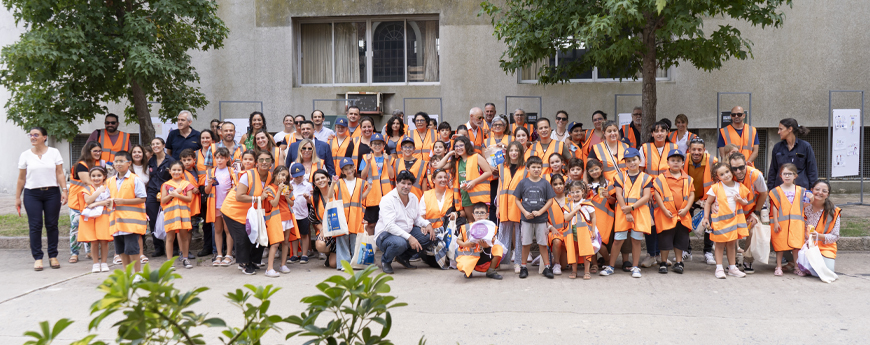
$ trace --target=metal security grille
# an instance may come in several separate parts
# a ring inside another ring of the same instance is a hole
[[[810,134],[804,137],[799,137],[808,142],[813,149],[818,169],[818,177],[827,177],[829,173],[830,169],[828,161],[830,154],[830,144],[828,140],[828,128],[822,127],[817,128],[810,128]]]
[[[767,142],[768,138],[768,134],[767,130],[762,129],[758,129],[757,133],[759,141],[759,153],[754,163],[755,167],[760,169],[764,173],[768,172],[767,171],[768,156],[769,154]]]

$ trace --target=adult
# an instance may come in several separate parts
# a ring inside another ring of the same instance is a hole
[[[359,126],[359,122],[361,118],[360,108],[354,105],[347,108],[347,119],[349,123],[347,127],[350,133],[350,136],[353,138],[359,137],[362,133],[361,131],[358,131]]]
[[[210,122],[210,130],[214,133],[220,133],[220,129],[222,122],[218,119],[212,119]]]
[[[414,142],[415,147],[414,152],[414,156],[428,164],[432,156],[430,156],[432,148],[437,140],[437,134],[435,130],[428,128],[429,116],[426,112],[417,112],[414,117],[415,130],[411,131],[410,136]]]
[[[528,131],[529,135],[529,141],[535,140],[534,135],[536,135],[535,128],[533,124],[527,123],[527,118],[526,113],[523,109],[519,108],[514,111],[513,116],[514,122],[511,126],[510,132],[516,137],[516,129],[520,127],[524,128]]]
[[[178,128],[169,132],[165,142],[165,148],[167,153],[175,160],[179,160],[181,151],[188,148],[194,151],[198,150],[202,147],[199,141],[200,136],[200,132],[192,128],[191,126],[193,118],[191,113],[186,110],[182,110],[178,115],[176,121]]]
[[[515,140],[519,142],[523,145],[524,149],[528,149],[531,144],[531,135],[528,129],[524,127],[520,127],[512,132]]]
[[[244,274],[249,275],[255,274],[262,257],[264,246],[254,247],[247,235],[245,222],[248,210],[257,199],[262,200],[266,186],[272,183],[272,167],[275,162],[271,152],[267,151],[258,151],[256,168],[244,172],[235,188],[228,193],[220,209],[233,241],[237,261]]]
[[[254,133],[254,141],[255,145],[254,150],[258,152],[261,151],[269,151],[277,161],[273,161],[273,163],[281,162],[285,160],[285,150],[283,150],[274,142],[272,138],[268,133],[261,129]],[[274,165],[271,167],[274,169]]]
[[[749,189],[750,193],[747,199],[748,203],[742,207],[745,214],[746,214],[747,228],[750,229],[755,226],[757,221],[761,220],[761,211],[765,204],[769,196],[768,191],[763,174],[759,170],[747,165],[745,156],[742,153],[736,152],[729,155],[728,160],[734,181],[743,185]],[[753,273],[752,263],[743,262],[744,273]],[[746,247],[748,248],[751,241],[751,232],[746,241]],[[756,217],[750,217],[750,213],[755,213]]]
[[[404,124],[401,117],[393,117],[388,120],[385,130],[385,137],[387,141],[386,153],[390,155],[395,159],[400,149],[399,143],[405,135]]]
[[[456,137],[453,149],[446,154],[439,166],[445,166],[450,159],[455,163],[451,167],[455,167],[453,184],[455,209],[464,211],[464,217],[470,219],[472,214],[472,206],[477,202],[491,203],[490,194],[490,184],[487,182],[492,175],[493,169],[482,155],[477,153],[472,149],[473,145],[468,137]]]
[[[697,212],[703,212],[707,192],[714,183],[711,173],[713,165],[719,161],[717,159],[705,151],[705,141],[697,136],[689,142],[689,153],[684,165],[684,170],[693,180],[693,185],[695,192],[695,203],[690,210],[694,215]],[[715,265],[716,263],[713,253],[713,243],[709,238],[709,233],[704,232],[704,240],[703,251],[707,264]],[[690,258],[691,252],[691,243],[688,249],[685,253],[684,259]]]
[[[419,201],[419,211],[432,226],[434,228],[439,228],[444,226],[444,221],[449,215],[454,214],[459,215],[456,211],[453,201],[453,193],[448,189],[451,177],[449,171],[443,169],[439,169],[435,171],[433,179],[435,188],[427,190]]]
[[[355,139],[355,143],[360,147],[359,152],[360,157],[371,153],[371,142],[374,131],[375,126],[374,121],[371,117],[366,116],[360,120],[360,127],[362,132],[360,137]],[[356,167],[358,172],[362,170],[362,165],[361,161],[358,161]]]
[[[602,164],[602,174],[608,182],[613,182],[618,170],[626,171],[626,166],[623,160],[626,150],[631,147],[621,140],[619,128],[617,123],[613,121],[607,121],[602,127],[604,134],[605,141],[594,146],[590,153],[589,157],[598,159]]]
[[[678,114],[676,117],[674,122],[676,127],[676,131],[669,133],[668,137],[670,142],[675,143],[680,151],[684,153],[684,154],[688,152],[688,146],[691,141],[698,136],[693,133],[688,131],[688,117],[684,114]]]
[[[402,122],[404,126],[403,131],[408,132],[407,128],[408,129],[407,125],[404,125],[404,114],[403,110],[402,110],[397,109],[392,112],[392,116],[388,122],[394,118],[399,118]],[[386,129],[387,128],[387,124],[385,124],[381,132],[382,135],[386,137],[387,136]]]
[[[221,127],[221,140],[217,142],[215,146],[219,148],[224,146],[230,152],[231,160],[227,165],[236,165],[236,171],[241,171],[241,167],[240,165],[243,153],[246,149],[246,146],[240,144],[235,141],[235,124],[232,122],[224,122]]]
[[[87,243],[79,243],[77,239],[80,215],[82,210],[88,205],[84,200],[84,193],[86,189],[92,185],[89,173],[91,168],[97,166],[101,166],[102,149],[100,143],[93,141],[88,141],[83,148],[81,154],[76,163],[73,164],[71,168],[69,188],[69,198],[70,232],[69,239],[71,256],[68,262],[73,263],[78,262],[78,256],[81,250],[87,253]]]
[[[164,182],[171,179],[169,168],[170,164],[176,160],[173,157],[165,153],[165,142],[162,138],[156,137],[151,142],[152,156],[149,160],[148,165],[148,170],[149,180],[146,189],[147,196],[145,205],[150,227],[152,230],[152,237],[154,249],[153,257],[160,257],[165,256],[165,244],[163,240],[157,238],[154,232],[156,224],[157,216],[161,207],[160,201],[157,196]]]
[[[484,148],[494,147],[495,146],[506,149],[512,138],[510,134],[506,132],[508,124],[507,119],[502,115],[498,115],[491,120],[491,129],[490,134],[484,142]]]
[[[16,208],[20,210],[23,196],[23,201],[28,220],[31,253],[35,261],[33,269],[40,272],[43,268],[42,230],[44,224],[46,229],[50,267],[56,269],[61,267],[57,258],[58,232],[58,221],[61,205],[67,202],[67,191],[63,167],[63,159],[60,153],[56,148],[48,147],[46,143],[48,131],[41,127],[32,127],[28,135],[32,148],[22,152],[18,160],[19,175],[15,192],[15,200]]]
[[[592,115],[593,129],[582,131],[583,135],[581,149],[581,158],[585,163],[591,151],[594,146],[604,141],[604,133],[603,126],[607,121],[607,114],[600,110],[596,110]],[[572,138],[576,129],[572,128]]]
[[[331,129],[323,125],[324,124],[325,116],[323,112],[319,110],[314,110],[310,115],[314,128],[313,134],[316,139],[323,142],[327,142],[331,136],[335,136],[335,132]]]
[[[330,148],[334,166],[338,166],[341,159],[342,158],[346,157],[351,159],[357,168],[359,165],[359,157],[370,152],[361,152],[362,145],[358,142],[357,138],[352,137],[348,130],[348,120],[345,118],[338,118],[335,125],[336,131],[336,136],[330,139],[328,142]],[[362,136],[362,131],[361,129],[357,132]]]
[[[726,157],[724,146],[730,144],[736,145],[742,154],[747,157],[747,164],[753,166],[759,150],[759,140],[756,128],[745,123],[746,114],[743,108],[739,106],[735,106],[730,113],[732,124],[719,130],[719,137],[717,146],[720,157]]]
[[[496,107],[494,103],[486,103],[484,109],[484,121],[483,125],[487,130],[487,137],[489,134],[489,132],[492,128],[492,122],[496,115]]]
[[[635,148],[639,148],[641,144],[641,134],[640,130],[642,126],[642,121],[643,115],[641,107],[637,106],[632,111],[632,122],[627,125],[623,125],[619,132],[620,136],[628,143],[630,147]]]
[[[100,159],[105,162],[113,162],[115,153],[122,151],[128,151],[131,145],[130,138],[130,134],[117,130],[119,123],[119,118],[116,114],[110,113],[105,116],[104,123],[104,129],[97,129],[88,137],[87,141],[99,141],[102,151]]]
[[[468,135],[474,145],[473,150],[479,153],[482,152],[482,148],[486,135],[484,129],[481,125],[484,119],[483,112],[479,107],[474,107],[469,112],[469,121],[465,125],[467,129]]]
[[[569,122],[569,117],[568,113],[564,110],[557,111],[555,119],[556,123],[556,128],[551,131],[550,138],[557,141],[566,142],[569,138],[570,135],[568,126]],[[582,124],[578,125],[582,128]]]
[[[804,212],[806,216],[806,223],[807,227],[814,226],[816,234],[818,232],[818,246],[826,266],[833,272],[835,268],[835,261],[837,253],[837,242],[840,236],[840,217],[841,209],[835,206],[829,199],[830,192],[831,188],[829,183],[818,179],[812,186],[811,191],[814,197],[812,202],[805,205]]]
[[[406,268],[415,268],[409,261],[411,256],[422,251],[432,245],[436,234],[429,221],[424,218],[425,213],[419,211],[418,198],[410,192],[417,179],[408,171],[401,171],[396,178],[396,188],[383,197],[380,204],[379,218],[375,228],[376,245],[384,253],[381,259],[383,273],[391,274],[395,273],[390,263],[395,259]]]
[[[571,153],[570,151],[564,142],[552,139],[551,134],[551,126],[549,118],[540,118],[537,122],[537,131],[540,137],[538,141],[533,142],[530,148],[525,154],[526,161],[529,157],[534,156],[540,157],[544,163],[542,173],[544,176],[552,173],[549,163],[549,157],[554,153],[558,153],[564,157],[570,157]]]
[[[769,191],[783,183],[779,172],[782,165],[788,163],[794,164],[798,170],[798,176],[793,183],[807,189],[818,180],[818,169],[813,149],[808,142],[796,137],[796,133],[802,136],[808,135],[810,131],[808,128],[800,126],[795,118],[787,118],[781,120],[778,127],[778,131],[781,141],[774,145],[772,152],[772,158],[769,166],[767,186]]]
[[[296,136],[295,134],[296,132],[295,120],[294,115],[288,114],[283,117],[282,122],[283,126],[283,130],[275,134],[273,138],[276,143],[278,142],[282,149],[286,149],[288,145],[288,140],[290,143],[295,142]]]
[[[263,129],[268,132],[265,118],[262,112],[256,111],[250,114],[249,119],[249,124],[246,133],[240,138],[240,142],[244,144],[248,148],[254,147],[253,133],[261,129]]]
[[[313,182],[313,178],[312,173],[318,170],[323,169],[325,165],[325,161],[321,159],[317,151],[318,151],[314,142],[310,139],[303,139],[297,143],[298,151],[296,155],[296,160],[293,162],[302,164],[305,170],[304,179]]]
[[[331,149],[328,143],[318,140],[313,136],[314,126],[312,121],[307,120],[300,123],[298,127],[300,133],[303,139],[307,139],[313,142],[316,153],[320,160],[323,160],[324,168],[331,176],[335,176],[333,157]],[[285,166],[289,167],[292,163],[297,161],[299,150],[300,141],[295,143],[291,144],[286,156]]]

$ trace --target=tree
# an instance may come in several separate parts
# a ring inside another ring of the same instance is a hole
[[[17,42],[3,48],[0,57],[0,84],[11,91],[11,98],[5,105],[8,119],[20,127],[42,126],[58,137],[71,139],[77,134],[79,125],[107,112],[106,104],[112,102],[126,102],[125,123],[139,123],[143,142],[149,142],[155,136],[148,101],[161,103],[159,117],[164,121],[175,117],[180,110],[186,109],[195,114],[195,109],[203,107],[209,103],[196,85],[200,77],[191,64],[189,50],[206,50],[220,48],[229,31],[216,13],[218,6],[215,0],[2,0],[8,10],[12,11],[17,25],[23,24],[27,30]]]
[[[551,84],[568,81],[570,75],[576,75],[595,67],[600,70],[615,71],[636,80],[639,73],[642,80],[643,133],[649,133],[656,119],[656,70],[676,66],[685,61],[706,72],[721,68],[723,62],[732,58],[743,60],[752,56],[752,42],[742,36],[741,32],[729,24],[721,25],[710,33],[704,33],[704,18],[722,17],[745,21],[753,25],[780,27],[785,17],[779,7],[784,4],[791,6],[792,0],[519,0],[504,0],[504,6],[500,7],[488,1],[482,2],[482,13],[489,15],[496,37],[506,43],[507,47],[500,60],[500,67],[509,74],[561,52],[566,53],[576,49],[586,49],[585,54],[577,60],[556,66],[542,65],[536,72],[540,84]]]

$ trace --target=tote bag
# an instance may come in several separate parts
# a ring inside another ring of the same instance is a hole
[[[163,240],[165,239],[166,235],[164,223],[164,211],[161,209],[157,216],[155,224],[154,232],[154,236],[158,239]]]
[[[259,245],[268,246],[268,233],[265,226],[265,211],[262,209],[260,197],[255,197],[251,207],[247,212],[246,221],[246,230],[248,237],[252,244]],[[265,241],[261,238],[265,236]]]
[[[797,260],[798,269],[813,276],[818,277],[823,281],[830,284],[838,278],[837,274],[829,269],[825,264],[824,259],[813,237],[819,234],[814,233],[804,244],[799,252]]]
[[[369,235],[365,232],[356,235],[356,243],[354,247],[353,255],[351,261],[351,265],[353,269],[363,269],[370,265],[374,264],[375,258],[375,253],[377,249],[375,242],[375,236]]]
[[[322,235],[325,237],[334,237],[348,234],[348,226],[343,208],[343,203],[339,200],[334,200],[327,203],[322,217],[323,221]]]
[[[755,226],[751,230],[752,239],[748,250],[754,261],[765,264],[769,264],[770,244],[770,236],[771,238],[770,226],[757,222]]]

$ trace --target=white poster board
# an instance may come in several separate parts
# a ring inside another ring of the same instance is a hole
[[[834,177],[855,176],[859,175],[860,149],[861,118],[862,114],[860,109],[833,109],[833,134],[831,146],[832,167],[831,176]]]
[[[405,116],[407,117],[405,122],[408,126],[409,131],[412,131],[416,129],[416,127],[414,121],[414,115],[409,115]],[[440,119],[438,114],[428,114],[429,118],[436,120],[440,125]]]
[[[235,126],[235,138],[234,140],[238,143],[243,135],[247,132],[248,125],[250,120],[246,118],[237,118],[235,119],[224,119],[223,122],[232,122]]]
[[[168,135],[171,130],[177,129],[177,124],[169,122],[171,123],[162,122],[159,117],[150,117],[155,130],[155,136],[161,138],[165,140],[168,138]]]
[[[618,116],[618,124],[620,128],[625,125],[629,125],[632,121],[632,113],[619,113]]]

